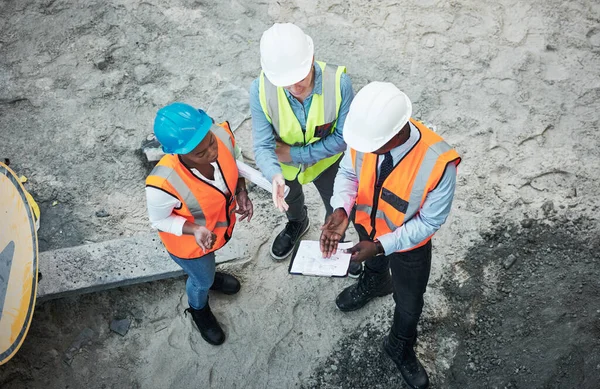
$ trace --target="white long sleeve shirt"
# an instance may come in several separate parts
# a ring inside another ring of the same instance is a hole
[[[395,230],[378,238],[382,245],[386,255],[402,250],[409,250],[437,231],[446,220],[451,208],[455,187],[457,169],[455,164],[449,163],[439,183],[435,189],[428,193],[422,207],[416,215]],[[354,205],[358,190],[358,179],[354,171],[349,148],[348,148],[340,164],[339,170],[334,183],[334,192],[330,203],[333,209],[344,208],[349,216]],[[411,130],[409,138],[405,143],[391,150],[394,166],[406,155],[419,140],[419,132],[411,122],[410,126]],[[380,155],[378,159],[378,172],[385,155]]]
[[[179,236],[183,233],[183,227],[186,221],[184,217],[174,214],[173,209],[181,207],[181,202],[175,197],[159,189],[146,186],[147,209],[150,221],[153,228]],[[211,164],[214,168],[214,181],[204,177],[197,169],[191,168],[192,173],[202,180],[214,186],[226,194],[230,193],[222,173],[216,162]],[[241,152],[236,144],[234,151],[236,160],[242,160]]]

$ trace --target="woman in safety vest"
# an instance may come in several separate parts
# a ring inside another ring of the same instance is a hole
[[[236,160],[241,154],[235,144],[235,140],[227,122],[218,125],[203,111],[182,103],[174,103],[159,110],[154,121],[154,132],[166,154],[158,163],[146,180],[146,191],[149,217],[153,227],[158,229],[160,238],[171,257],[188,275],[186,286],[189,308],[185,312],[190,312],[203,338],[209,343],[216,345],[224,343],[225,335],[208,304],[208,289],[215,290],[227,294],[236,294],[240,288],[240,282],[233,276],[215,271],[215,252],[230,240],[236,220],[235,212],[250,222],[253,214],[253,205],[248,196],[244,179],[239,177]]]

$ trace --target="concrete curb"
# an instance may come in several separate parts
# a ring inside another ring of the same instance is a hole
[[[39,253],[39,269],[43,276],[38,285],[37,301],[41,302],[58,298],[106,290],[118,287],[180,276],[184,274],[183,270],[174,262],[170,259],[156,233],[143,235]],[[227,245],[219,250],[216,255],[216,261],[219,263],[247,257],[247,245],[237,240],[231,240]]]

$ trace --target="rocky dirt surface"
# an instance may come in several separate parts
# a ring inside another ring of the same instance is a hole
[[[444,1],[293,0],[264,2],[168,0],[163,2],[34,0],[0,2],[0,158],[10,158],[13,169],[29,178],[26,185],[41,205],[40,250],[51,250],[149,232],[143,189],[148,168],[139,151],[159,107],[176,100],[214,109],[215,120],[235,119],[241,123],[235,134],[249,164],[253,162],[250,125],[240,105],[250,84],[259,73],[259,35],[276,21],[293,21],[314,38],[317,59],[346,66],[356,91],[372,80],[392,81],[408,94],[415,108],[413,116],[429,124],[463,155],[452,214],[434,240],[432,271],[421,322],[418,352],[436,388],[597,388],[599,373],[598,233],[600,144],[600,3],[592,0],[562,1],[558,0]],[[380,343],[391,322],[392,298],[378,299],[357,313],[343,314],[334,308],[335,295],[353,280],[288,276],[286,263],[275,263],[268,256],[269,243],[285,222],[270,206],[269,195],[256,189],[250,194],[256,205],[255,221],[237,226],[235,234],[256,239],[251,257],[224,266],[244,281],[243,293],[234,297],[211,296],[211,301],[230,338],[220,349],[207,346],[182,312],[186,305],[182,278],[39,304],[27,340],[14,359],[0,368],[1,388],[261,388],[308,387],[343,388],[403,387],[393,364],[380,353]],[[323,210],[315,189],[306,188],[312,226],[307,238],[317,239]],[[113,319],[130,319],[131,327],[124,337],[109,331]],[[216,104],[221,93],[231,93],[235,113]]]
[[[597,222],[586,219],[554,218],[540,222],[524,219],[520,225],[498,224],[482,235],[481,241],[470,249],[463,262],[459,264],[463,271],[461,280],[444,282],[445,295],[449,296],[450,314],[442,320],[424,319],[420,325],[420,342],[417,351],[429,372],[433,387],[446,388],[484,387],[489,388],[596,388],[600,379],[600,304],[598,300],[600,271],[598,253],[600,249]],[[385,334],[382,324],[391,322],[391,314],[375,317],[374,322],[358,328],[338,342],[334,351],[303,385],[304,388],[379,388],[402,387],[396,367],[381,351],[381,340]],[[431,348],[448,349],[448,343],[456,343],[449,367],[432,357]]]

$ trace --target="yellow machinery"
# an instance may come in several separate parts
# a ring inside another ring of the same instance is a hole
[[[22,344],[27,334],[32,318],[36,299],[38,271],[38,250],[36,222],[39,218],[39,209],[14,172],[4,164],[0,162],[0,365],[4,364],[13,357]]]

